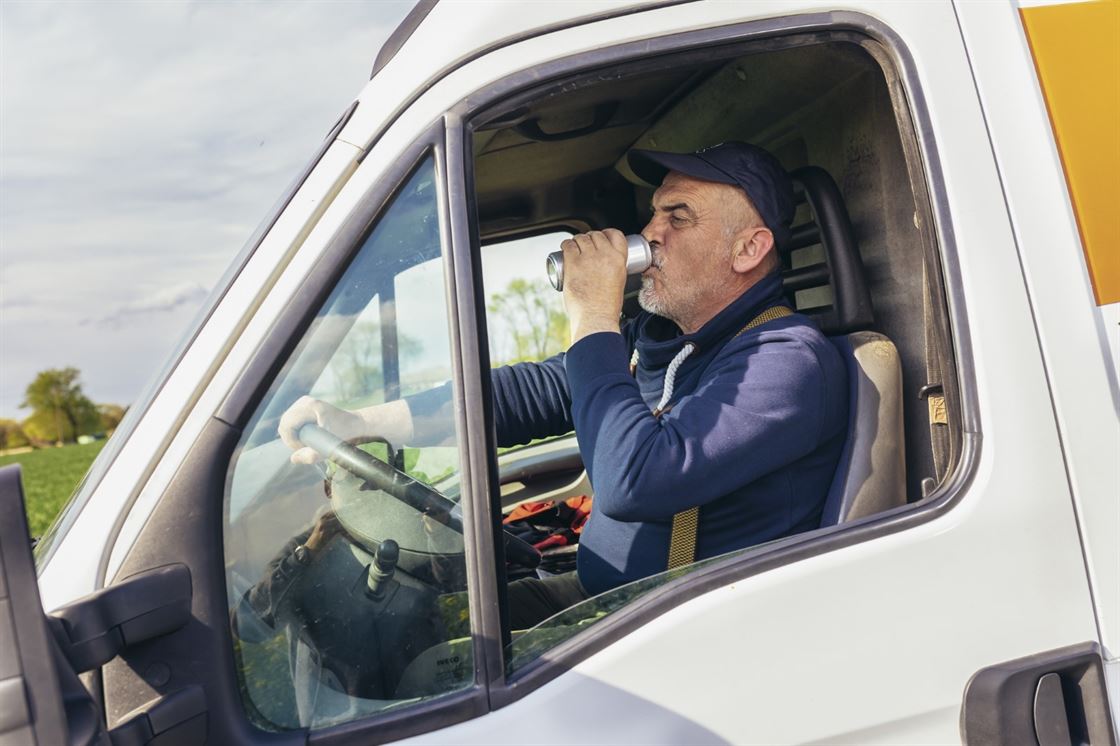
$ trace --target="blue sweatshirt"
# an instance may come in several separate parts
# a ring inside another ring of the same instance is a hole
[[[848,394],[846,369],[837,351],[807,317],[794,313],[738,335],[741,329],[765,309],[783,304],[780,276],[771,275],[755,285],[695,333],[686,335],[666,319],[643,312],[619,334],[602,332],[580,339],[568,352],[541,363],[512,366],[494,371],[495,403],[500,445],[512,445],[574,428],[595,494],[592,516],[582,535],[577,565],[581,582],[592,595],[666,569],[672,515],[696,505],[701,506],[696,557],[701,559],[818,527],[824,503],[846,435]],[[651,412],[661,398],[667,366],[688,341],[698,346],[679,368],[668,410],[659,418]],[[630,352],[636,347],[640,358],[634,377],[629,372]]]
[[[693,334],[683,334],[671,321],[643,312],[619,333],[600,332],[581,339],[565,353],[539,363],[523,363],[493,371],[495,408],[499,445],[510,446],[576,429],[581,454],[595,492],[592,515],[581,536],[577,567],[581,583],[593,595],[666,569],[672,515],[701,505],[696,558],[706,558],[818,527],[823,507],[846,435],[848,395],[846,370],[838,351],[807,317],[795,313],[740,334],[740,330],[765,309],[784,303],[779,275],[765,277]],[[673,395],[665,413],[656,418],[652,412],[662,395],[666,368],[689,341],[697,346],[677,371]],[[635,376],[628,369],[634,347],[640,356]]]

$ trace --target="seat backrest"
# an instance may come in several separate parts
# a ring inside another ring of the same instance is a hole
[[[887,337],[872,331],[874,316],[863,267],[849,217],[841,195],[830,175],[818,167],[806,167],[790,173],[799,199],[808,205],[809,220],[795,225],[790,239],[782,254],[784,287],[800,313],[812,316],[841,353],[849,374],[849,409],[848,436],[826,501],[821,526],[830,526],[906,503],[906,482],[901,363],[896,347]],[[798,252],[809,253],[815,245],[823,248],[823,261],[798,261]],[[816,296],[816,305],[799,304],[800,296]],[[828,288],[828,293],[803,293],[818,288]],[[821,296],[831,301],[820,304]]]
[[[896,346],[883,335],[867,330],[830,338],[845,360],[849,381],[848,434],[824,508],[821,526],[835,525],[906,503],[906,472],[903,437],[902,376],[900,360]]]

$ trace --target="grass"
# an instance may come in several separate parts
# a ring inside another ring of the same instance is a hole
[[[107,441],[101,440],[87,445],[71,445],[58,448],[50,448],[14,455],[0,456],[0,466],[16,463],[21,464],[27,514],[31,536],[41,536],[67,501],[95,458]]]

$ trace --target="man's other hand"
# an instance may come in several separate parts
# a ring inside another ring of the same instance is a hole
[[[314,423],[340,438],[349,442],[359,442],[366,436],[364,419],[356,413],[340,409],[320,400],[308,396],[304,396],[299,399],[281,416],[278,428],[278,433],[283,443],[293,450],[290,459],[292,463],[311,464],[321,460],[323,456],[310,447],[304,445],[298,438],[298,432],[305,424]]]
[[[309,464],[322,460],[322,455],[302,443],[298,437],[299,429],[305,424],[314,423],[341,439],[353,444],[368,442],[379,437],[398,448],[413,439],[413,423],[410,409],[403,399],[351,411],[338,408],[320,400],[307,396],[299,398],[281,417],[278,427],[279,437],[293,452],[290,458],[292,463]]]
[[[561,243],[564,259],[564,300],[570,322],[572,345],[589,334],[605,331],[618,333],[626,275],[627,246],[624,234],[615,228],[572,236]]]

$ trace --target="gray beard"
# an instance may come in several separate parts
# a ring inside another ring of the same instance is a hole
[[[641,279],[641,285],[638,295],[638,302],[641,309],[652,314],[665,317],[667,309],[662,298],[658,298],[655,291],[653,278],[643,275]],[[651,251],[651,269],[661,271],[662,258],[657,251]]]
[[[640,307],[645,311],[652,314],[662,316],[666,316],[664,306],[659,298],[657,298],[654,290],[652,278],[643,277],[641,287],[638,294],[638,302]]]
[[[675,299],[659,296],[655,290],[652,278],[642,277],[642,286],[638,294],[639,305],[643,310],[670,320],[681,328],[685,328],[684,319],[688,317],[679,312],[684,311],[695,312],[701,302],[725,294],[726,288],[720,285],[718,280],[710,277],[702,280],[688,289],[688,293]]]

